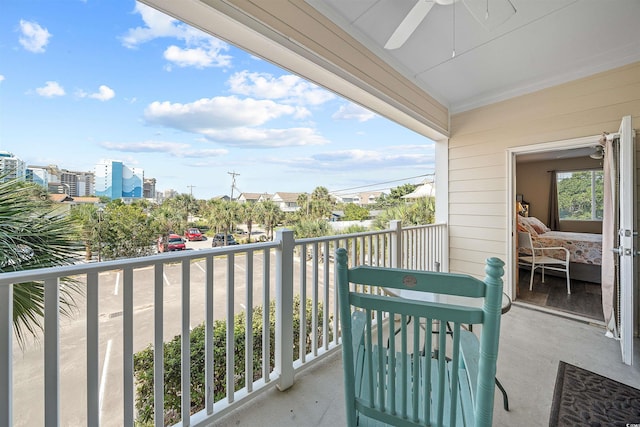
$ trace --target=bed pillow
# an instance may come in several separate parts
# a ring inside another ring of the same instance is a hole
[[[522,231],[527,232],[533,237],[537,237],[538,235],[537,231],[533,228],[527,220],[527,219],[519,215],[518,216],[518,231]]]
[[[542,234],[547,232],[551,230],[541,221],[537,218],[535,217],[527,217],[529,218],[525,218],[525,219],[538,234]]]

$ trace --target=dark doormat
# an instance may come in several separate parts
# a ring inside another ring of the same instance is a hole
[[[558,370],[550,416],[549,426],[589,426],[593,427],[602,426],[628,426],[640,423],[640,390],[570,364],[560,360]]]

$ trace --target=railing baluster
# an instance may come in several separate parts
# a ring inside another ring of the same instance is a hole
[[[123,406],[124,410],[123,425],[130,426],[134,426],[134,386],[133,347],[133,268],[128,266],[124,268],[123,281]]]
[[[330,296],[329,289],[329,282],[330,250],[329,241],[325,241],[323,244],[323,257],[324,261],[323,270],[323,288],[324,292],[323,299],[323,346],[325,350],[329,350],[329,300]]]
[[[45,346],[44,353],[45,357],[44,366],[44,396],[46,396],[45,403],[45,424],[48,426],[60,426],[60,399],[59,354],[59,278],[49,278],[44,281],[44,342]]]
[[[227,275],[226,288],[227,296],[226,319],[226,392],[228,404],[234,402],[235,380],[235,375],[234,368],[235,360],[234,315],[235,315],[234,308],[235,301],[234,288],[234,254],[232,253],[227,255]]]
[[[213,341],[214,319],[214,260],[213,256],[206,257],[205,284],[205,407],[207,415],[213,414],[214,404],[214,346]]]
[[[312,269],[312,328],[311,334],[312,340],[311,352],[315,357],[318,353],[318,345],[317,347],[318,338],[317,334],[318,328],[318,299],[319,277],[319,268],[318,243],[314,242],[313,246]],[[305,307],[305,314],[306,312],[306,300],[301,301]]]
[[[247,393],[253,391],[253,250],[248,250],[246,254],[246,313],[245,336],[245,385],[247,389]]]
[[[190,260],[182,260],[181,299],[181,310],[182,314],[181,319],[181,390],[182,393],[181,398],[182,427],[188,427],[190,424],[190,419],[191,399],[190,386],[191,382],[190,375],[191,370],[190,361],[190,266]]]
[[[163,279],[164,267],[164,263],[156,263],[154,267],[154,340],[153,344],[154,348],[154,368],[153,372],[154,378],[154,423],[155,427],[160,427],[164,426],[164,374],[163,317],[163,304],[164,284]]]
[[[13,284],[8,284],[4,285],[0,285],[0,425],[5,426],[12,426],[13,396],[12,374],[13,360],[12,356],[13,354],[12,346],[13,338]]]
[[[87,392],[87,425],[99,425],[100,420],[99,393],[100,384],[99,379],[99,324],[98,326],[99,306],[98,301],[99,281],[97,272],[92,272],[87,275],[86,304],[87,311],[86,316],[86,364],[87,376],[86,380]]]
[[[270,249],[265,249],[263,252],[263,310],[262,353],[263,377],[265,382],[270,382],[270,377],[271,366],[270,359],[270,350],[271,346],[270,339],[270,287]]]
[[[299,269],[300,277],[300,287],[299,324],[300,331],[299,332],[299,358],[302,363],[306,362],[306,320],[306,309],[307,287],[306,261],[307,253],[307,248],[306,244],[301,245],[300,260],[300,271]]]

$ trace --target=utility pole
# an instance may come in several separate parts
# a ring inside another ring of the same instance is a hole
[[[230,197],[232,201],[233,199],[233,194],[234,188],[236,188],[235,182],[235,177],[241,175],[239,174],[234,171],[232,172],[228,172],[232,177],[231,192],[231,196]]]
[[[190,189],[190,195],[193,196],[193,188],[197,186],[191,185],[189,185],[186,187]]]

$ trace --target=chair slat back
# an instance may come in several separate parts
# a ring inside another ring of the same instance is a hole
[[[345,393],[348,425],[378,425],[382,423],[396,426],[491,425],[493,410],[493,399],[502,295],[502,261],[495,259],[488,260],[487,277],[484,282],[469,276],[441,273],[364,266],[348,269],[346,251],[341,248],[336,252],[345,377]],[[483,306],[469,306],[408,299],[376,294],[368,286],[362,287],[356,285],[378,286],[387,289],[406,289],[415,291],[483,299]],[[480,343],[480,361],[474,368],[480,373],[476,376],[467,371],[461,350],[469,332],[462,327],[466,324],[482,324],[482,339]]]

